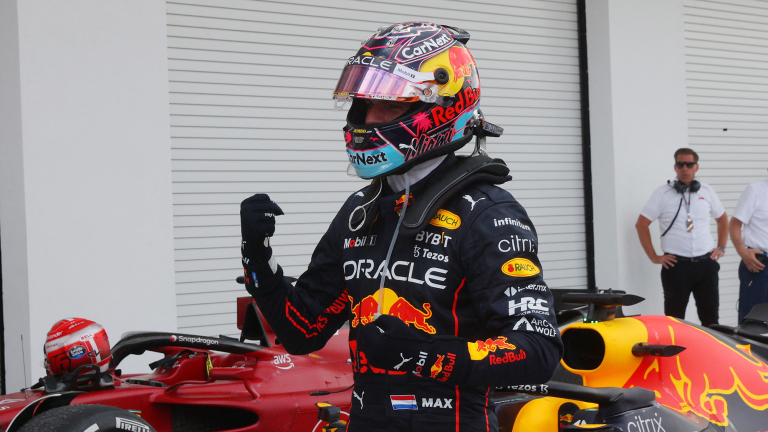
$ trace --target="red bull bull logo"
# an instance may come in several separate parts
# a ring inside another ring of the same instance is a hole
[[[683,413],[692,412],[718,425],[727,426],[729,407],[725,396],[737,394],[744,403],[755,410],[768,410],[768,365],[752,354],[750,345],[731,345],[714,337],[702,329],[688,325],[669,317],[649,316],[635,318],[649,327],[657,330],[655,340],[648,340],[651,344],[680,345],[687,346],[686,350],[673,357],[645,357],[633,374],[622,387],[628,388],[634,386],[643,387],[655,392],[657,401],[661,404]]]
[[[449,49],[449,61],[454,73],[454,83],[465,77],[471,77],[472,73],[471,66],[476,66],[475,62],[468,50],[466,48],[454,46]]]
[[[443,371],[443,361],[445,357],[445,355],[441,355],[437,354],[437,359],[433,366],[432,366],[430,370],[431,374],[431,378],[437,378],[438,374]]]
[[[432,317],[431,304],[426,302],[422,304],[423,311],[413,305],[405,299],[398,296],[393,290],[386,288],[382,288],[381,298],[383,307],[381,313],[397,317],[407,324],[425,332],[431,334],[436,334],[436,329],[426,321]],[[352,327],[356,327],[361,324],[366,325],[374,320],[374,314],[378,312],[380,292],[378,289],[374,294],[365,297],[356,305],[352,307],[353,318],[351,323]]]
[[[573,421],[573,415],[571,414],[567,414],[565,415],[559,416],[559,421],[561,422],[565,422],[569,423]]]
[[[403,195],[398,199],[396,200],[395,204],[394,209],[398,214],[399,215],[402,210],[403,207],[405,202],[405,195]],[[408,206],[410,207],[413,203],[413,195],[409,193],[408,200]]]
[[[480,340],[468,343],[468,349],[472,360],[482,360],[491,352],[496,352],[496,350],[515,350],[516,346],[507,342],[507,338],[503,336],[500,336],[495,339],[488,339],[484,341]]]

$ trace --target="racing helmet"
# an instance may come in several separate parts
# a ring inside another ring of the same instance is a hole
[[[106,331],[100,324],[83,318],[65,318],[54,324],[48,333],[44,347],[45,358],[44,365],[48,375],[61,375],[68,372],[72,372],[79,367],[86,365],[96,365],[101,373],[107,371],[111,357],[110,345]],[[96,372],[94,367],[91,371],[86,370],[84,373]]]
[[[426,22],[407,22],[382,27],[371,37],[364,40],[358,52],[347,60],[333,94],[337,107],[340,102],[351,104],[343,130],[351,168],[361,178],[370,179],[392,174],[399,174],[422,162],[457,150],[472,139],[474,127],[478,121],[480,86],[476,64],[466,45],[470,36],[465,30]],[[410,108],[400,117],[385,123],[366,125],[365,120],[370,100],[383,100],[412,102]]]

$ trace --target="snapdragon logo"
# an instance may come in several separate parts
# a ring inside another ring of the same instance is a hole
[[[214,339],[210,339],[199,337],[190,337],[181,335],[179,336],[171,335],[170,338],[171,342],[192,343],[199,343],[207,345],[218,345],[219,341]]]

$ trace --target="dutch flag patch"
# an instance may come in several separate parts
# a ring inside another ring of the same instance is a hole
[[[390,395],[391,402],[394,410],[418,410],[415,395]]]

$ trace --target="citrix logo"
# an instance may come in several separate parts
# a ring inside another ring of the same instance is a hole
[[[536,253],[536,244],[532,239],[522,238],[516,235],[511,235],[510,240],[504,239],[500,240],[498,244],[498,248],[500,252],[507,252],[511,251],[520,252],[527,252]]]
[[[635,421],[628,422],[628,432],[666,432],[663,426],[661,425],[662,421],[662,417],[658,417],[658,413],[654,413],[655,418],[648,419],[644,419],[639,416],[634,416]]]

